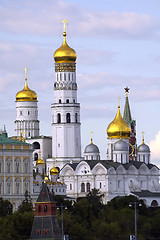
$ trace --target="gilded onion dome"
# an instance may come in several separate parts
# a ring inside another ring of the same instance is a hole
[[[115,118],[108,126],[107,131],[108,138],[128,138],[130,137],[131,129],[129,126],[123,119],[120,112],[120,106],[118,106],[118,110]]]
[[[39,158],[36,162],[36,165],[45,165],[44,161],[41,159],[41,154],[39,152]]]
[[[52,175],[58,175],[59,171],[58,170],[55,166],[55,163],[53,163],[53,167],[51,168],[50,173]]]
[[[56,63],[75,63],[77,56],[75,50],[69,47],[66,41],[66,33],[64,30],[63,34],[64,38],[62,46],[55,51],[54,55],[54,59]]]
[[[28,87],[27,80],[27,76],[26,72],[27,70],[25,67],[25,86],[23,90],[19,91],[16,95],[16,101],[37,101],[37,94]]]

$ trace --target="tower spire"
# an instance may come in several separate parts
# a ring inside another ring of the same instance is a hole
[[[91,144],[93,144],[93,138],[92,137],[93,131],[89,132],[91,133]]]
[[[144,144],[144,131],[142,131],[142,144]]]
[[[128,97],[129,89],[130,88],[126,87],[124,88],[126,95],[125,104],[123,116],[124,121],[125,121],[129,124],[131,124],[132,120],[130,108],[129,103]]]
[[[25,73],[25,88],[28,88],[27,81],[27,73],[28,69],[26,68],[24,69]]]

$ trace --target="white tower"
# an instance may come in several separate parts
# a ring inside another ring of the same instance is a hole
[[[23,136],[25,138],[31,137],[35,137],[39,136],[39,125],[38,114],[37,99],[37,95],[34,91],[30,90],[27,84],[27,70],[25,67],[25,86],[23,90],[18,92],[16,95],[16,112],[15,129],[15,133],[17,137],[21,137]]]
[[[54,54],[55,66],[55,71],[54,94],[54,102],[51,107],[52,109],[52,154],[56,159],[56,167],[62,168],[65,163],[72,162],[76,162],[80,160],[81,156],[81,150],[80,121],[80,105],[77,101],[77,94],[76,71],[76,58],[77,56],[75,50],[69,47],[66,41],[66,37],[65,24],[66,22],[64,18],[64,30],[63,34],[64,38],[62,46],[56,50]]]

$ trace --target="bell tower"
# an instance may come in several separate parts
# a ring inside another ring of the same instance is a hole
[[[66,32],[65,25],[67,21],[64,18],[63,24],[64,22],[63,42],[62,46],[56,50],[54,54],[55,68],[54,94],[54,102],[51,107],[52,109],[52,154],[56,159],[56,167],[62,168],[65,163],[74,162],[78,162],[81,157],[81,150],[80,121],[80,105],[77,101],[77,94],[76,71],[76,60],[77,56],[75,50],[69,47],[66,41]]]
[[[38,112],[37,101],[37,94],[28,87],[27,80],[27,68],[25,68],[25,86],[23,90],[19,91],[16,95],[16,111],[15,130],[15,135],[18,137],[28,138],[29,137],[35,137],[39,136],[39,127]]]

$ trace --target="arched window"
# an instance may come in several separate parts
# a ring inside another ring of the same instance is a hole
[[[47,212],[47,205],[45,205],[44,208],[44,212]]]
[[[39,204],[38,208],[38,212],[41,212],[41,206]]]
[[[34,156],[34,160],[37,161],[38,159],[38,153],[35,153]]]
[[[100,181],[100,190],[102,187],[102,183]]]
[[[66,103],[69,103],[69,99],[68,100],[67,98]]]
[[[66,122],[69,123],[71,122],[70,115],[70,113],[67,113],[66,116]]]
[[[87,183],[87,192],[91,191],[90,190],[90,183]]]
[[[61,103],[61,99],[59,99],[59,103]]]
[[[70,74],[68,74],[68,79],[70,82]]]
[[[143,155],[143,162],[145,162],[145,155]]]
[[[83,183],[81,183],[81,192],[85,192],[85,184]]]
[[[33,149],[40,149],[40,144],[38,142],[34,142],[33,145]]]
[[[14,172],[19,173],[20,171],[20,163],[18,162],[16,162],[16,170],[15,168],[16,171]]]
[[[66,73],[64,73],[64,79],[66,82]]]
[[[151,207],[158,207],[158,202],[155,200],[153,200],[151,204]]]
[[[78,120],[78,115],[79,114],[75,113],[75,121],[77,124]]]
[[[61,123],[61,114],[59,112],[57,115],[57,123]]]

